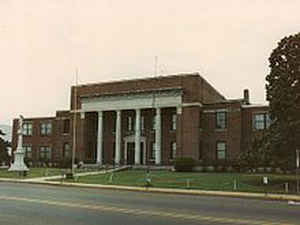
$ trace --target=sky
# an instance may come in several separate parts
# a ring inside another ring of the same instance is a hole
[[[83,0],[0,0],[0,75],[1,79],[0,94],[0,124],[12,125],[12,120],[21,114],[25,117],[54,116],[56,111],[69,109],[70,101],[70,87],[76,83],[76,68],[78,72],[78,83],[82,84],[114,80],[150,77],[155,75],[155,60],[157,56],[157,67],[158,75],[176,74],[186,72],[198,72],[228,99],[241,98],[244,88],[250,89],[250,98],[252,103],[267,104],[265,97],[265,77],[269,72],[268,59],[272,51],[283,37],[300,32],[300,0],[228,0],[224,1],[218,0],[162,0]]]

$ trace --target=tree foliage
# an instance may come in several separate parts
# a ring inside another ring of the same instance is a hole
[[[271,162],[273,161],[273,157],[272,150],[270,147],[269,136],[270,133],[268,131],[254,135],[251,141],[249,148],[239,154],[238,161],[242,168],[248,168],[255,169],[259,167],[263,167],[270,166]]]
[[[3,130],[0,130],[0,162],[7,162],[9,161],[8,148],[9,146],[10,148],[10,144],[9,142],[4,140],[1,136],[3,136],[6,134],[1,131]]]
[[[273,50],[269,59],[271,72],[266,77],[267,85],[266,83],[267,99],[270,104],[270,115],[273,122],[270,128],[272,134],[272,138],[271,142],[272,146],[280,156],[284,156],[290,155],[295,152],[295,149],[300,147],[300,137],[299,133],[300,121],[300,33],[284,38],[279,42],[277,47]]]

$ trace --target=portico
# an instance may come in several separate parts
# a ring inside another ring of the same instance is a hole
[[[182,93],[181,88],[168,88],[164,89],[160,89],[144,91],[138,91],[122,93],[108,94],[104,94],[96,96],[81,96],[81,110],[83,113],[90,112],[98,112],[97,146],[96,161],[99,164],[103,164],[103,156],[106,150],[103,144],[105,140],[103,135],[104,127],[104,113],[108,111],[113,111],[115,114],[115,132],[114,141],[115,145],[114,150],[114,163],[118,165],[122,163],[139,165],[147,163],[147,147],[151,146],[147,144],[146,137],[142,135],[143,133],[144,119],[142,115],[145,111],[149,110],[153,111],[153,134],[155,150],[155,164],[159,166],[162,162],[162,127],[163,123],[162,119],[162,110],[165,108],[176,108],[181,107],[182,101]],[[131,135],[122,134],[124,123],[122,123],[123,116],[123,112],[129,110],[134,112],[134,129]]]

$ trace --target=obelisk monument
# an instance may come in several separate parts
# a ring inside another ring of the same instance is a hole
[[[21,114],[19,120],[19,125],[17,133],[18,137],[17,149],[14,153],[14,162],[10,167],[8,170],[9,171],[16,171],[20,172],[27,171],[29,170],[25,163],[24,162],[24,156],[25,154],[23,148],[23,122],[24,118]]]

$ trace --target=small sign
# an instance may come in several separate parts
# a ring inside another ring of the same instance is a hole
[[[268,177],[263,177],[263,184],[267,185],[268,183]]]

